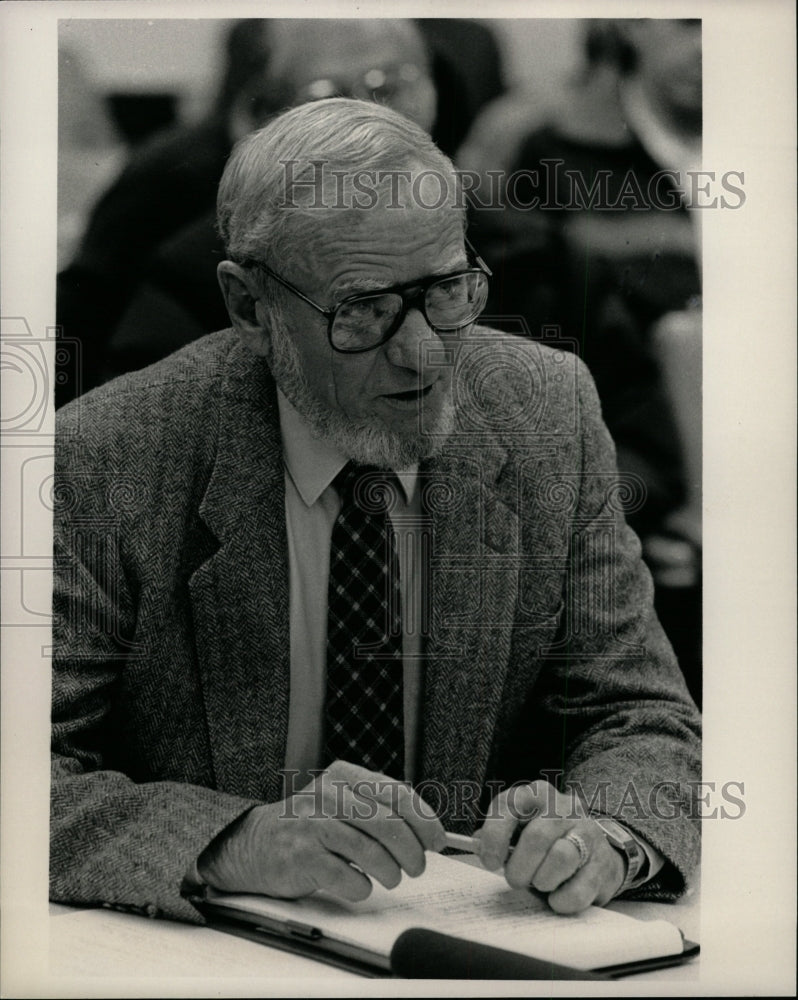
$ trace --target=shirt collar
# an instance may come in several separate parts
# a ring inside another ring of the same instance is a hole
[[[289,474],[301,498],[307,507],[311,507],[331,484],[348,460],[336,447],[326,440],[315,436],[307,420],[301,415],[278,388],[277,396],[284,461]],[[396,473],[405,495],[405,502],[410,503],[415,495],[418,473],[417,464]]]

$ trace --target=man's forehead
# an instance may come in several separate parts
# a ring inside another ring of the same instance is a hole
[[[325,213],[325,218],[295,234],[296,245],[301,247],[297,262],[300,269],[332,298],[339,298],[348,293],[371,290],[438,273],[443,274],[464,266],[466,258],[462,215],[454,210],[425,211],[421,209],[392,211],[384,208],[368,212],[347,211],[336,213]]]
[[[378,291],[396,284],[404,283],[365,274],[345,274],[331,283],[328,291],[338,300],[352,293]],[[463,249],[453,249],[438,258],[439,262],[424,269],[424,273],[418,273],[408,277],[409,281],[418,280],[425,277],[437,275],[446,275],[463,267],[466,261],[466,256]]]
[[[352,211],[351,224],[358,225],[368,214],[387,209],[399,218],[406,212],[421,210],[427,213],[454,212],[461,216],[465,208],[464,194],[457,174],[442,156],[436,161],[426,161],[404,152],[394,164],[374,167],[365,154],[362,166],[341,168],[320,149],[316,155],[281,160],[280,211],[325,215],[330,212],[335,222],[342,211]]]
[[[342,249],[375,248],[385,247],[386,252],[428,246],[459,248],[463,241],[463,212],[451,206],[428,209],[418,205],[397,205],[384,201],[368,209],[347,207],[320,212],[303,214],[303,223],[295,232],[295,236],[302,241],[308,251],[337,246]]]

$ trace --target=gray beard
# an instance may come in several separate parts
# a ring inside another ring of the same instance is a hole
[[[455,408],[451,395],[447,394],[439,416],[431,428],[411,434],[401,434],[385,428],[376,427],[365,421],[354,420],[333,409],[315,396],[302,371],[300,358],[289,335],[284,330],[272,330],[270,367],[277,386],[292,405],[307,421],[314,436],[330,443],[350,460],[359,464],[394,470],[403,470],[440,452],[455,426]]]

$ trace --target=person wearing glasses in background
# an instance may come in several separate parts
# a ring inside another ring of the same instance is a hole
[[[129,165],[98,202],[74,259],[58,278],[57,320],[65,338],[81,340],[80,379],[75,378],[75,358],[63,350],[56,392],[57,406],[110,377],[155,362],[184,344],[227,323],[225,307],[214,277],[223,250],[215,229],[214,198],[224,164],[234,143],[284,108],[330,96],[345,96],[388,104],[434,134],[451,132],[451,107],[459,77],[444,71],[448,64],[438,52],[439,30],[430,41],[416,22],[399,19],[262,19],[238,21],[229,32],[223,79],[213,112],[198,125],[184,126],[158,136],[133,153]],[[457,94],[457,119],[462,129],[482,98],[479,91]],[[444,81],[441,110],[446,119],[439,121],[438,77]],[[481,29],[474,38],[469,31],[464,40],[475,46]]]
[[[51,892],[53,900],[107,905],[197,922],[203,919],[187,899],[203,885],[293,898],[324,888],[347,899],[363,899],[375,879],[389,888],[423,871],[425,850],[442,850],[446,831],[478,834],[481,860],[516,886],[533,886],[560,912],[572,913],[622,894],[667,900],[686,891],[700,847],[694,796],[700,761],[699,717],[651,606],[652,584],[623,516],[623,487],[589,373],[575,357],[478,326],[490,272],[466,239],[464,205],[453,166],[417,124],[375,103],[332,97],[288,111],[237,144],[219,185],[218,218],[226,254],[217,271],[233,328],[210,334],[149,368],[112,381],[60,410],[56,465]]]

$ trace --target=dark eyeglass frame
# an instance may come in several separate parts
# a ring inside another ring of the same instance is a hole
[[[340,354],[359,354],[377,349],[391,339],[401,326],[410,308],[418,308],[432,329],[447,329],[430,322],[426,312],[425,298],[428,288],[439,282],[470,274],[482,274],[487,278],[492,277],[492,272],[468,239],[464,237],[466,247],[476,265],[449,273],[431,276],[407,283],[356,293],[346,297],[330,309],[325,309],[264,263],[253,260],[242,261],[242,266],[259,268],[327,319],[327,337],[332,349]],[[342,307],[360,299],[375,297],[388,294],[399,294],[402,300],[402,307],[380,340],[376,343],[365,348],[347,349],[338,347],[333,343],[332,332],[335,318]],[[474,319],[448,329],[458,329],[476,320]]]

